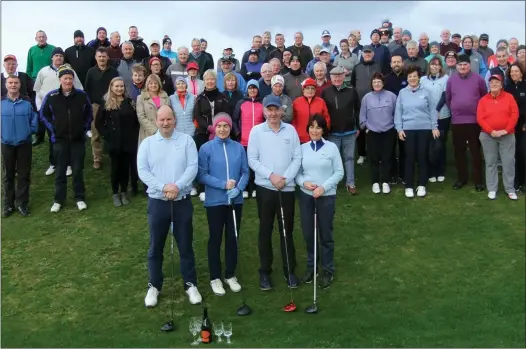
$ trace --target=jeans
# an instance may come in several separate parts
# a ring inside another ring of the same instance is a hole
[[[345,169],[346,177],[346,185],[355,185],[355,163],[354,159],[355,157],[356,133],[348,135],[340,136],[329,135],[328,140],[333,143],[337,146],[342,156]]]

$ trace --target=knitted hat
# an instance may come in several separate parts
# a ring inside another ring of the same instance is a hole
[[[280,85],[284,86],[284,78],[280,75],[276,75],[271,78],[271,87],[272,87],[276,84],[282,84]]]
[[[153,62],[157,61],[162,65],[161,59],[158,57],[152,57],[149,61],[149,65],[151,66]]]
[[[96,32],[97,37],[99,32],[99,31],[103,30],[107,35],[107,30],[103,27],[99,27]]]
[[[439,43],[437,41],[433,41],[429,43],[430,47],[435,46],[439,47]]]
[[[62,48],[61,47],[57,47],[52,51],[51,58],[55,55],[60,55],[64,56],[64,52]]]
[[[74,33],[74,38],[80,37],[84,38],[84,33],[80,30],[76,30]]]
[[[58,72],[58,77],[60,78],[63,76],[68,74],[74,76],[74,72],[69,65],[63,65],[59,67]]]
[[[187,84],[187,80],[182,76],[178,76],[176,79],[175,83],[176,82],[177,85],[177,82],[182,81],[186,84]]]
[[[405,35],[409,36],[412,40],[412,35],[410,31],[408,30],[403,30],[402,34],[402,36]]]
[[[255,79],[251,79],[253,80],[248,81],[247,85],[247,89],[251,87],[252,86],[256,87],[259,91],[259,85],[258,81],[255,80]]]
[[[459,54],[461,55],[458,55],[457,59],[457,63],[471,63],[470,58],[468,55],[464,54]]]
[[[497,43],[496,47],[498,48],[500,44],[505,43],[507,47],[509,46],[508,41],[505,39],[501,39],[497,41]]]
[[[222,112],[220,112],[213,117],[212,124],[213,128],[215,129],[218,123],[222,122],[226,122],[231,128],[232,126],[232,120],[229,114]]]
[[[169,43],[171,44],[172,42],[170,38],[169,37],[165,37],[164,39],[163,37],[162,44],[164,47],[164,44],[168,42]]]
[[[376,34],[380,35],[380,34],[378,29],[374,29],[374,31],[373,29],[370,35],[371,38],[374,34]]]

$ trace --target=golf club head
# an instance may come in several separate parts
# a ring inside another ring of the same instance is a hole
[[[161,331],[166,332],[170,332],[174,330],[175,328],[173,321],[174,320],[170,320],[170,321],[166,323],[161,327]]]
[[[318,311],[317,306],[315,303],[305,309],[305,312],[309,314],[316,314]]]
[[[251,310],[249,306],[244,303],[238,308],[237,313],[237,315],[240,316],[245,316],[250,315],[252,311]]]
[[[296,311],[297,307],[295,303],[294,302],[290,302],[281,309],[285,312],[292,312]]]

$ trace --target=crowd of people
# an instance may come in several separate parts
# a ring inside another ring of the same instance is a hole
[[[325,288],[331,285],[335,271],[333,228],[337,184],[345,178],[346,192],[356,196],[355,165],[369,161],[373,194],[390,194],[392,185],[403,184],[406,198],[424,197],[435,182],[446,180],[446,141],[451,130],[457,176],[453,188],[458,191],[469,182],[466,151],[470,151],[473,184],[479,193],[487,189],[489,199],[497,199],[499,165],[507,198],[516,201],[526,182],[526,47],[513,38],[498,40],[495,52],[488,46],[489,34],[461,36],[446,29],[440,33],[440,41],[431,41],[425,32],[415,42],[410,31],[394,26],[387,20],[370,33],[370,43],[363,45],[361,32],[353,29],[348,37],[333,45],[329,30],[322,31],[320,44],[312,48],[304,44],[302,32],[294,33],[294,44],[286,48],[284,35],[276,33],[274,47],[270,31],[255,36],[241,60],[236,59],[232,47],[225,47],[216,65],[205,39],[192,39],[190,49],[182,45],[174,52],[169,36],[146,45],[135,26],[129,27],[129,39],[121,43],[121,34],[98,27],[95,38],[86,44],[82,30],[74,31],[73,45],[65,50],[47,43],[45,31],[36,32],[36,45],[29,49],[26,72],[18,72],[16,55],[4,56],[1,138],[4,173],[4,218],[16,212],[29,217],[29,193],[33,147],[43,143],[47,131],[49,142],[49,166],[44,175],[55,175],[55,196],[50,212],[58,213],[66,202],[67,179],[70,175],[77,209],[87,210],[83,172],[87,138],[91,143],[94,170],[102,170],[105,151],[109,155],[113,206],[129,205],[132,196],[144,191],[148,197],[149,248],[148,255],[149,282],[145,306],[154,307],[163,283],[162,265],[164,244],[171,225],[179,248],[184,287],[192,304],[200,303],[192,241],[192,195],[204,202],[210,233],[208,255],[211,288],[216,295],[225,295],[222,279],[234,293],[242,289],[236,277],[237,247],[244,198],[256,198],[259,221],[260,289],[270,290],[273,259],[271,237],[276,216],[281,234],[283,271],[289,288],[299,287],[293,235],[296,198],[299,204],[302,228],[307,250],[306,272],[301,281],[311,283],[315,272],[313,211],[317,210],[321,262],[319,284]],[[225,235],[225,272],[221,270],[220,246]]]

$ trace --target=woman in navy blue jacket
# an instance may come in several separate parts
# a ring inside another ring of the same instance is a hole
[[[240,143],[233,141],[230,137],[232,126],[232,118],[226,113],[219,113],[213,118],[212,125],[216,137],[205,143],[199,150],[197,180],[205,186],[205,198],[204,205],[206,209],[210,235],[208,242],[208,257],[211,285],[213,292],[220,297],[225,294],[221,278],[221,265],[220,254],[223,231],[225,231],[225,281],[233,292],[239,292],[241,287],[235,276],[235,271],[238,259],[233,217],[231,204],[233,206],[236,216],[236,225],[239,235],[243,200],[242,193],[247,185],[249,177],[249,170],[247,158],[244,148]]]

